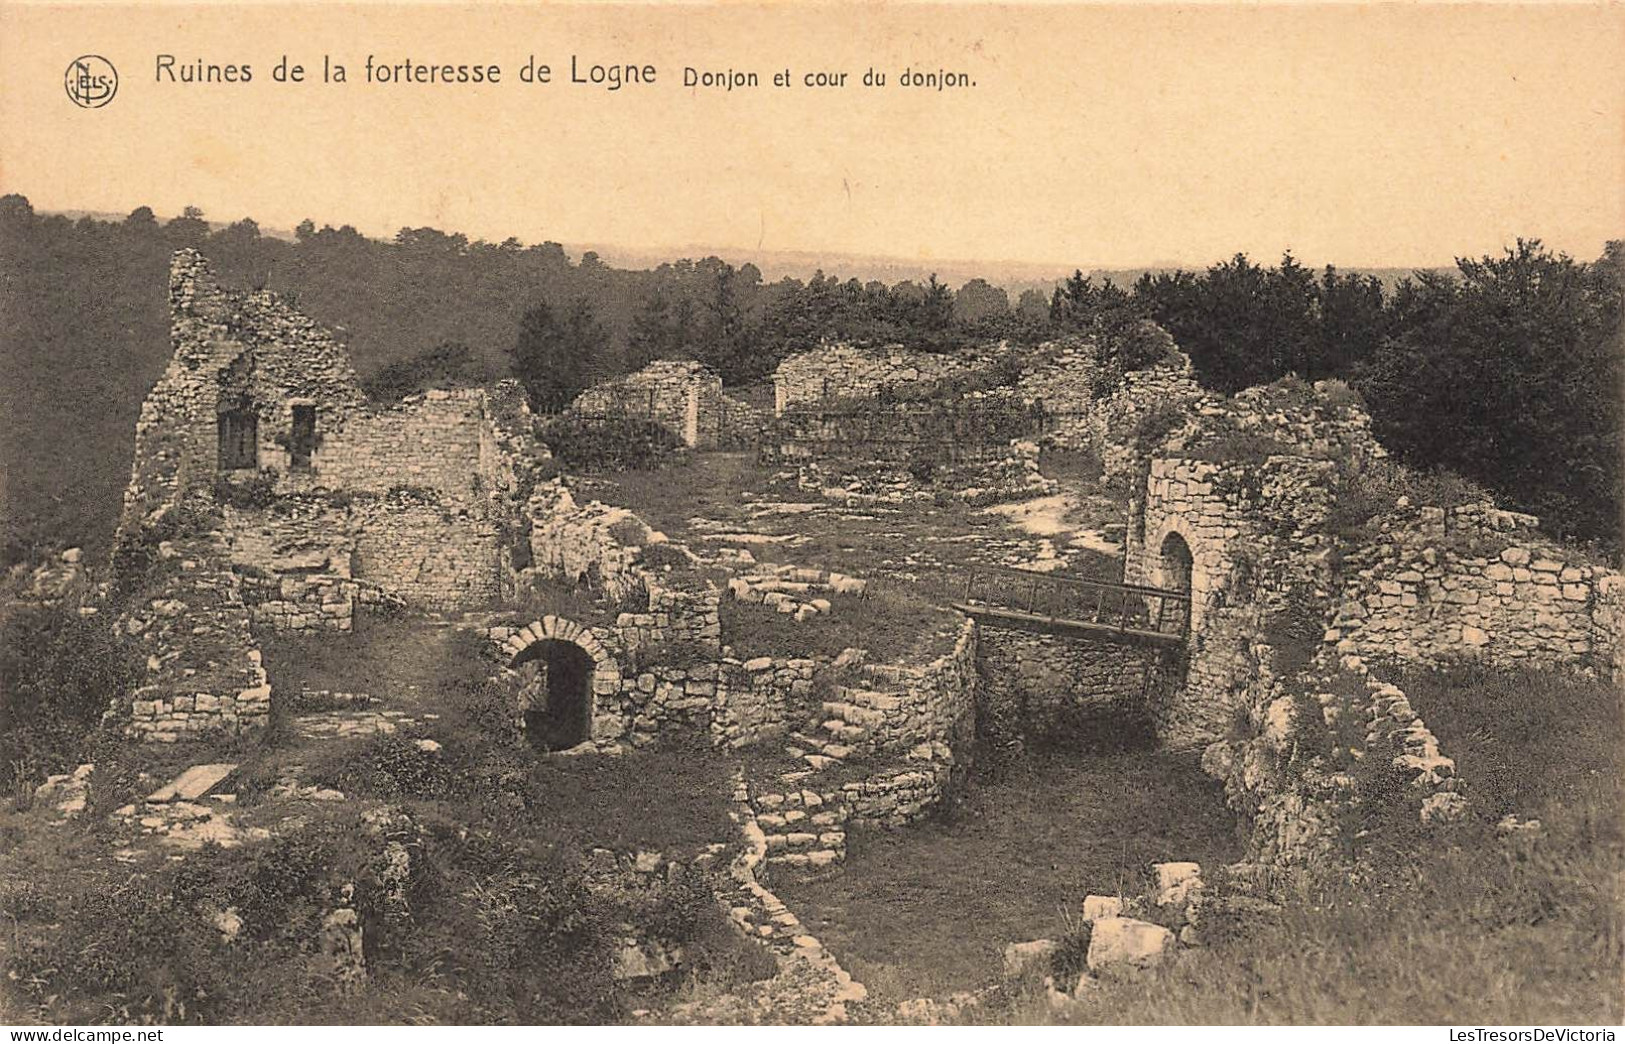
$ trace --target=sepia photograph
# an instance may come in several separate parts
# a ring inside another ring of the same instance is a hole
[[[1562,3],[433,2],[0,1],[0,1019],[11,1041],[160,1041],[298,1025],[328,1041],[357,1027],[736,1027],[1073,1027],[1175,1042],[1200,1027],[1391,1027],[1407,1041],[1612,1041],[1625,1019],[1625,470],[1625,4]]]

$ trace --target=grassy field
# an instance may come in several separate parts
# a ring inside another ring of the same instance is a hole
[[[1611,1024],[1625,1019],[1620,884],[1625,875],[1620,696],[1611,683],[1555,674],[1457,671],[1410,674],[1401,682],[1466,779],[1473,810],[1467,822],[1437,832],[1401,831],[1374,857],[1374,873],[1358,884],[1335,882],[1288,905],[1280,920],[1181,957],[1155,974],[1109,984],[1071,1014],[1068,1020],[1106,1024]],[[1542,821],[1534,836],[1502,837],[1495,825],[1507,813]],[[1014,1013],[1019,1021],[1049,1021],[1054,1018],[1040,1000]]]
[[[1085,894],[1139,890],[1148,862],[1194,859],[1210,867],[1238,859],[1241,852],[1219,790],[1189,758],[1146,752],[1052,754],[1029,758],[993,781],[976,784],[967,801],[948,818],[895,833],[855,835],[846,869],[821,879],[774,883],[779,894],[882,1004],[974,988],[998,980],[1004,945],[1058,934],[1065,910],[1075,914]]]

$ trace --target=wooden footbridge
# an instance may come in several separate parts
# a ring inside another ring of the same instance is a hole
[[[964,595],[953,607],[986,623],[1045,633],[1174,646],[1184,645],[1189,631],[1191,598],[1189,593],[1147,586],[1096,581],[1003,567],[972,567],[965,577]]]

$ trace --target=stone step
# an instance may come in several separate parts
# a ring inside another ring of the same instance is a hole
[[[192,801],[206,794],[239,766],[235,763],[211,763],[192,766],[170,783],[149,795],[146,800],[150,803],[161,804],[177,801]]]
[[[809,852],[794,852],[777,855],[769,855],[766,861],[772,865],[810,870],[830,867],[844,861],[844,850],[821,849]]]
[[[845,832],[827,830],[821,833],[802,831],[765,834],[769,855],[810,851],[822,849],[844,849],[846,842]]]
[[[843,720],[833,719],[822,723],[820,727],[831,734],[834,738],[845,744],[854,745],[861,742],[869,736],[869,729],[849,724]]]
[[[854,725],[873,727],[883,724],[885,716],[882,710],[847,702],[827,701],[820,704],[824,714]]]
[[[896,711],[903,706],[903,695],[871,689],[841,686],[837,688],[837,694],[841,697],[840,701],[867,710],[878,712]]]

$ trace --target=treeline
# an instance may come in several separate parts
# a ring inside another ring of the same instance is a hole
[[[944,351],[1001,339],[1033,344],[1065,334],[1089,333],[1122,368],[1137,365],[1162,348],[1147,319],[1171,332],[1207,386],[1226,392],[1286,375],[1345,378],[1364,394],[1385,442],[1415,467],[1452,467],[1574,535],[1617,541],[1620,494],[1620,245],[1584,264],[1524,241],[1501,257],[1461,262],[1455,274],[1420,273],[1390,290],[1372,276],[1306,269],[1290,256],[1269,267],[1240,256],[1201,272],[1152,273],[1125,287],[1073,275],[1047,297],[1030,289],[1016,298],[978,278],[954,290],[938,281],[862,282],[823,275],[765,283],[757,267],[707,257],[635,272],[613,268],[589,251],[573,263],[560,244],[486,243],[428,228],[404,229],[390,242],[304,221],[291,240],[265,236],[251,219],[216,229],[195,209],[162,223],[144,206],[120,221],[41,216],[19,195],[0,198],[0,346],[4,528],[12,548],[38,536],[104,548],[127,476],[138,405],[170,357],[166,286],[168,258],[180,246],[202,249],[229,285],[274,288],[345,339],[368,391],[387,400],[436,383],[481,383],[510,373],[526,377],[538,408],[557,409],[584,387],[661,358],[698,358],[735,386],[763,379],[786,356],[832,339]]]

